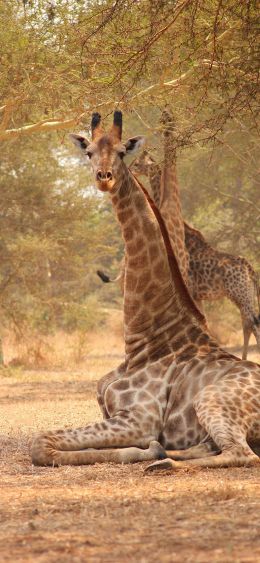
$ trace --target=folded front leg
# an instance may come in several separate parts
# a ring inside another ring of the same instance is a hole
[[[177,460],[185,460],[201,458],[205,457],[214,456],[221,452],[213,441],[209,438],[206,442],[202,442],[194,446],[181,450],[166,450],[167,458]]]
[[[85,450],[71,451],[57,451],[52,463],[53,466],[66,465],[92,465],[96,463],[106,463],[111,462],[119,464],[126,464],[135,463],[141,461],[149,461],[161,459],[165,458],[165,452],[162,446],[156,441],[151,441],[149,447],[145,449],[134,447],[130,447],[114,449],[92,449],[90,448]]]
[[[133,447],[147,448],[152,440],[156,440],[157,436],[153,427],[149,428],[146,422],[141,415],[140,410],[136,414],[132,411],[131,413],[123,412],[114,417],[99,423],[91,424],[84,428],[59,430],[38,435],[34,440],[32,446],[32,460],[35,465],[66,465],[68,464],[77,465],[103,460],[104,454],[104,449],[126,448]],[[122,463],[120,455],[111,453],[106,456],[112,455],[106,461],[115,461]],[[98,453],[87,451],[94,448],[103,451]],[[131,461],[134,457],[133,451],[130,456]],[[124,452],[123,459],[127,455]]]

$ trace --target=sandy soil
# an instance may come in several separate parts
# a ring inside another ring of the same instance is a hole
[[[22,372],[13,377],[1,377],[0,382],[0,562],[7,562],[125,562],[200,562],[243,563],[260,561],[260,487],[259,468],[242,468],[193,471],[179,470],[174,473],[164,472],[154,475],[143,475],[145,463],[132,466],[98,465],[88,467],[36,468],[31,465],[29,451],[31,436],[35,431],[64,426],[78,426],[101,418],[95,398],[95,379],[115,365],[115,359],[90,359],[84,372]]]

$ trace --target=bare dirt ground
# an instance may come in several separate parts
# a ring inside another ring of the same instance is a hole
[[[260,561],[260,489],[259,468],[243,468],[166,472],[154,475],[143,475],[145,463],[128,466],[118,466],[113,464],[78,467],[46,468],[32,467],[30,459],[30,441],[34,432],[65,426],[79,426],[101,418],[95,398],[96,379],[121,361],[114,357],[98,357],[87,360],[85,370],[64,372],[22,371],[13,376],[0,378],[0,561],[5,562],[122,562],[200,562],[243,563]]]

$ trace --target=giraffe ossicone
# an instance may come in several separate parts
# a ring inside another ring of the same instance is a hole
[[[250,362],[242,361],[222,350],[210,335],[205,327],[204,318],[190,297],[181,275],[177,260],[171,248],[167,231],[159,212],[153,209],[145,194],[123,162],[123,155],[138,142],[135,137],[124,145],[121,140],[122,121],[116,113],[112,129],[108,134],[102,133],[100,120],[92,121],[92,142],[79,141],[84,153],[89,152],[98,189],[109,192],[121,228],[126,250],[126,261],[124,287],[125,362],[119,369],[119,379],[113,373],[102,389],[103,407],[107,417],[103,422],[94,423],[82,428],[46,432],[36,437],[32,446],[33,463],[41,465],[77,465],[109,461],[120,463],[159,459],[164,455],[163,446],[171,459],[177,456],[174,467],[192,464],[209,467],[254,464],[260,461],[250,446],[260,442],[260,366]],[[195,459],[194,447],[200,445],[196,452],[200,459]],[[186,461],[180,462],[180,449]],[[189,447],[193,449],[189,460]]]

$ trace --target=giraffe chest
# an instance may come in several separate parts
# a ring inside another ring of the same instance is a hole
[[[183,449],[197,444],[206,437],[206,432],[200,423],[194,407],[194,400],[199,392],[210,384],[215,383],[220,379],[225,376],[226,372],[230,370],[230,363],[225,357],[222,359],[217,357],[208,363],[202,358],[195,357],[191,361],[186,363],[176,376],[176,368],[174,369],[173,380],[170,380],[170,393],[168,398],[167,407],[164,414],[164,418],[163,429],[161,433],[161,443],[167,449]]]
[[[199,423],[194,407],[190,404],[185,404],[182,409],[178,409],[177,411],[172,413],[167,422],[163,431],[161,442],[166,449],[184,449],[197,444],[206,436],[206,432],[202,426]]]
[[[189,447],[198,443],[203,439],[205,432],[199,423],[193,404],[193,399],[199,390],[201,384],[200,377],[193,376],[195,377],[190,377],[188,364],[172,384],[166,410],[164,414],[164,423],[161,438],[162,445],[166,448],[171,449],[181,449]],[[192,374],[194,370],[192,361],[190,366]],[[201,370],[198,367],[198,372]]]

